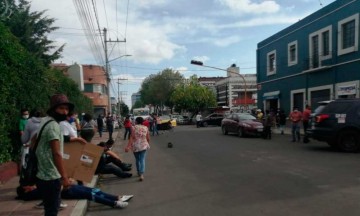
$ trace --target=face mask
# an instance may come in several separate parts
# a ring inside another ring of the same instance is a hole
[[[27,119],[29,118],[29,115],[23,115],[22,118]]]
[[[70,124],[74,122],[75,120],[72,116],[68,121]]]
[[[55,111],[52,117],[58,122],[65,121],[67,117],[67,115],[65,114],[60,114],[56,112]]]

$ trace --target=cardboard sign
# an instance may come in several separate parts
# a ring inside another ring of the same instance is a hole
[[[68,176],[77,180],[87,182],[91,182],[102,154],[103,152],[103,148],[92,144],[88,144],[84,145],[78,142],[72,142],[70,143],[64,143],[64,148],[63,159],[65,167],[65,170]]]

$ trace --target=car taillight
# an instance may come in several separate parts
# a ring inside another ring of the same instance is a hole
[[[320,123],[320,122],[324,121],[324,120],[329,118],[329,115],[327,114],[319,114],[321,115],[317,115],[316,118],[316,123]]]

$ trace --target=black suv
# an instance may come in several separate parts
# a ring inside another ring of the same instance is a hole
[[[330,146],[338,148],[343,151],[350,152],[356,152],[360,151],[360,99],[339,99],[332,101],[327,105],[319,112],[312,116],[311,128],[307,130],[308,135],[312,138],[321,141],[327,142]]]

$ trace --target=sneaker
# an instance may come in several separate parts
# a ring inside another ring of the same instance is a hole
[[[128,203],[126,202],[120,201],[116,201],[115,204],[114,208],[124,208],[128,206]]]
[[[37,203],[34,207],[38,209],[43,209],[44,208],[44,204],[41,200],[41,202]],[[68,205],[65,203],[61,202],[59,208],[61,210],[67,207]]]
[[[61,210],[67,207],[68,205],[65,203],[61,202],[59,208]]]
[[[144,179],[144,177],[141,173],[139,180],[139,181],[143,181]]]
[[[134,195],[121,195],[123,196],[119,196],[119,201],[126,202],[127,202],[132,199]]]
[[[44,203],[42,201],[38,203],[33,207],[39,209],[43,209],[44,207]]]

